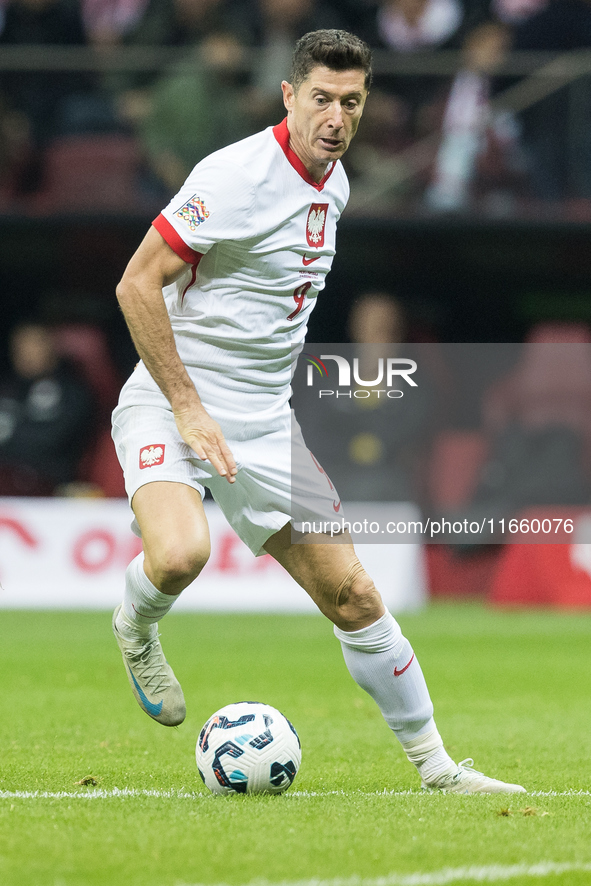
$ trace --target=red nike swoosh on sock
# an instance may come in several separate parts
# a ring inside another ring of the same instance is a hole
[[[401,676],[410,666],[415,657],[414,653],[409,661],[403,668],[399,670],[395,666],[393,673],[395,677]]]

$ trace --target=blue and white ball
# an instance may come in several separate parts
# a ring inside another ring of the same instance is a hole
[[[207,787],[215,794],[248,793],[281,794],[293,783],[301,762],[301,745],[295,728],[278,710],[266,704],[254,702],[240,702],[225,706],[211,716],[201,730],[196,747],[196,762],[201,777]]]

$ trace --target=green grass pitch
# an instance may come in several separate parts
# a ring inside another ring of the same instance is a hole
[[[486,773],[524,784],[531,793],[509,797],[426,795],[374,704],[349,678],[330,625],[322,617],[174,614],[163,622],[163,646],[185,690],[189,716],[179,729],[166,729],[143,715],[131,695],[110,626],[110,613],[3,612],[0,657],[2,712],[0,719],[0,885],[5,886],[188,886],[195,884],[303,883],[313,886],[431,886],[459,882],[591,884],[591,615],[528,612],[498,613],[475,604],[440,604],[399,619],[419,657],[434,700],[438,725],[450,754],[459,760],[469,756]],[[280,797],[212,797],[203,786],[195,769],[194,746],[201,725],[219,706],[244,699],[265,701],[281,709],[297,727],[303,746],[303,763],[292,789]],[[97,786],[76,784],[91,775]]]

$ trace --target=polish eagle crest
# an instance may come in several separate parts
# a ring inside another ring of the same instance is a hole
[[[325,227],[327,218],[327,214],[329,203],[316,203],[311,205],[308,213],[306,225],[306,234],[307,242],[310,247],[320,248],[324,246]]]
[[[140,448],[140,469],[147,468],[162,464],[164,460],[165,444],[154,444]]]
[[[326,215],[325,210],[320,209],[310,211],[308,219],[308,230],[310,238],[316,245],[320,240],[322,236]]]

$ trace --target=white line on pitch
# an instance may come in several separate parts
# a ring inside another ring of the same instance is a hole
[[[0,791],[0,799],[95,799],[148,797],[178,799],[197,799],[200,795],[196,793],[171,790],[166,791],[134,789],[125,788],[121,789],[116,787],[112,789],[94,789],[90,791],[59,791],[55,792],[45,791]]]
[[[527,877],[542,877],[566,873],[591,872],[591,863],[565,863],[541,862],[534,864],[475,866],[443,869],[428,873],[393,874],[375,878],[364,878],[360,877],[271,882],[262,880],[251,881],[250,886],[446,886],[450,884],[465,882],[492,883]],[[193,884],[193,886],[205,886],[205,884]]]
[[[77,799],[144,798],[181,799],[197,800],[210,798],[209,794],[178,790],[165,790],[124,788],[120,789],[116,787],[111,789],[96,788],[88,791],[0,791],[0,799]],[[286,794],[284,798],[319,798],[331,796],[354,797],[403,797],[434,796],[417,790],[368,792],[358,791],[344,791],[337,790],[324,792],[306,791],[293,791]],[[532,791],[520,796],[539,797],[586,797],[591,796],[591,791],[570,789],[565,791]]]

